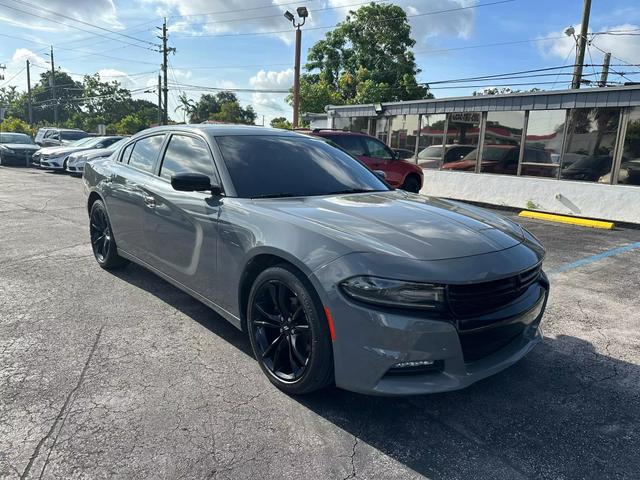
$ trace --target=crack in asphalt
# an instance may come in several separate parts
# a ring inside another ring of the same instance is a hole
[[[352,452],[350,456],[351,468],[351,473],[347,476],[343,478],[343,480],[354,479],[357,477],[356,469],[355,464],[355,460],[356,452],[359,441],[358,437],[354,434],[354,443],[352,448]]]
[[[60,428],[55,435],[53,442],[49,450],[42,469],[38,478],[42,478],[49,461],[52,452],[56,444],[60,433],[69,414],[68,410],[72,403],[75,394],[81,386],[83,382],[90,363],[96,350],[104,328],[104,325],[100,327],[86,361],[85,362],[75,387],[69,393],[49,430],[45,436],[40,439],[33,452],[28,463],[20,477],[21,480],[26,479],[29,474],[34,463],[38,457],[41,449],[46,441],[53,435],[60,422]]]

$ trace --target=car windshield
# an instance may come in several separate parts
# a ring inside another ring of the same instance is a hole
[[[508,150],[507,148],[487,146],[483,149],[482,157],[483,161],[498,161],[502,159],[507,154]],[[462,160],[471,160],[475,161],[477,156],[477,149],[474,149],[465,156]]]
[[[0,133],[0,144],[34,144],[33,140],[29,136],[25,134],[17,133]]]
[[[434,146],[430,146],[420,151],[418,155],[418,158],[438,158],[442,157],[443,149],[442,147]]]
[[[129,138],[127,137],[125,137],[112,144],[107,147],[107,150],[114,151],[118,149],[120,147],[125,143],[127,142]]]
[[[88,136],[87,132],[81,131],[61,131],[60,133],[62,141],[63,140],[77,140],[82,139]]]
[[[88,140],[84,143],[80,145],[88,147],[93,147],[103,142],[107,137],[91,137],[82,140]]]
[[[216,137],[224,162],[227,167],[238,196],[245,198],[254,198],[308,196],[377,191],[388,191],[389,189],[377,176],[361,163],[343,151],[324,142],[299,137],[267,135],[263,136],[226,136]]]
[[[89,142],[94,140],[95,139],[91,137],[87,137],[75,141],[70,144],[70,146],[74,146],[74,147],[78,146],[82,146],[87,144]]]

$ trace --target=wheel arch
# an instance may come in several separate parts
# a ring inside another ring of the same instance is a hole
[[[89,214],[91,213],[91,209],[96,200],[101,200],[104,204],[104,200],[100,194],[95,191],[91,191],[91,192],[88,197],[87,202],[87,210]]]
[[[291,254],[281,250],[270,248],[262,248],[254,251],[246,262],[238,284],[238,309],[241,322],[241,327],[243,331],[247,331],[246,322],[246,316],[250,291],[253,284],[258,275],[268,268],[278,265],[286,265],[298,271],[308,284],[311,289],[311,293],[319,300],[319,295],[314,284],[308,279],[311,272],[306,266]]]

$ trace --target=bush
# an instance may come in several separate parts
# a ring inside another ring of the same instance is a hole
[[[3,122],[0,122],[0,131],[4,132],[8,132],[23,133],[33,136],[34,132],[28,124],[22,120],[18,118],[13,117],[5,118]]]

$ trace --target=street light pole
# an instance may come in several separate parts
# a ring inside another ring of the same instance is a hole
[[[308,15],[307,7],[297,7],[297,14],[302,20],[301,22],[297,22],[292,12],[286,11],[284,15],[293,25],[296,29],[295,34],[295,55],[294,74],[293,97],[293,119],[292,124],[293,128],[297,128],[299,124],[300,86],[300,67],[301,45],[301,28],[304,24]]]

